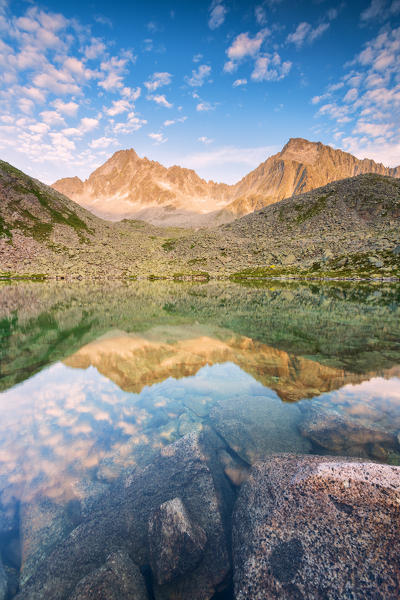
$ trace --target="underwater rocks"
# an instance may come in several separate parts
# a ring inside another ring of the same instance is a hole
[[[275,394],[270,396],[241,396],[218,402],[211,412],[210,416],[212,424],[230,447],[240,458],[250,464],[265,457],[270,454],[282,452],[308,453],[311,446],[308,440],[301,436],[298,426],[301,416],[299,407],[294,404],[285,404]]]
[[[149,544],[151,569],[159,585],[169,582],[195,568],[200,563],[207,540],[207,536],[202,528],[190,518],[180,498],[176,498],[164,503],[154,511],[149,520]]]
[[[101,567],[95,570],[79,582],[69,600],[149,600],[144,579],[139,569],[125,552],[119,551],[109,556],[105,564]]]
[[[7,594],[8,586],[7,576],[0,557],[0,600],[5,600]]]
[[[396,436],[372,424],[363,424],[362,421],[314,401],[302,404],[301,408],[304,417],[300,425],[301,433],[324,451],[332,454],[345,456],[368,457],[379,460],[386,460],[388,455],[389,451],[400,449]]]
[[[330,598],[374,598],[397,599],[400,587],[400,468],[372,463],[353,462],[342,458],[311,456],[278,455],[256,464],[247,482],[242,486],[233,516],[233,551],[235,600],[261,600],[268,598],[316,600]]]
[[[114,486],[110,492],[101,497],[89,516],[59,544],[51,552],[38,566],[36,572],[24,583],[17,600],[69,600],[79,582],[104,565],[111,554],[120,551],[126,552],[139,568],[147,569],[152,562],[148,536],[148,524],[160,507],[177,498],[181,500],[190,523],[196,523],[197,545],[203,545],[199,541],[201,527],[207,540],[202,556],[197,553],[198,563],[190,572],[182,568],[182,559],[178,560],[178,569],[175,578],[168,583],[158,584],[155,580],[157,573],[153,575],[153,593],[156,600],[182,599],[205,600],[211,598],[218,586],[223,583],[231,568],[227,541],[230,533],[230,519],[234,498],[234,494],[218,460],[218,452],[226,445],[211,430],[206,435],[193,433],[162,449],[156,459],[145,469],[134,472]],[[174,529],[171,539],[172,545],[176,544],[179,533]]]

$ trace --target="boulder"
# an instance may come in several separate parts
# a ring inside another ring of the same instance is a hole
[[[132,561],[126,553],[119,551],[109,556],[105,564],[92,572],[80,581],[70,597],[70,600],[149,600],[144,579],[138,567]]]
[[[164,503],[151,514],[149,521],[149,542],[150,564],[156,580],[159,585],[169,582],[189,571],[193,570],[199,563],[203,555],[207,537],[203,529],[188,515],[187,511],[180,498],[175,498]]]
[[[54,500],[45,496],[28,497],[26,501],[22,501],[20,510],[22,563],[21,568],[21,584],[27,581],[36,570],[39,563],[46,558],[54,547],[65,538],[85,517],[89,515],[98,498],[107,491],[108,487],[102,483],[83,480],[70,485],[73,497],[67,502],[63,498]]]
[[[346,598],[374,598],[397,599],[400,587],[400,468],[342,458],[315,456],[277,455],[255,465],[247,482],[242,486],[233,516],[233,551],[235,600],[250,600],[269,598],[320,600]]]
[[[250,465],[270,454],[280,452],[308,453],[312,445],[300,433],[298,427],[301,417],[301,412],[297,405],[282,402],[273,391],[270,396],[240,396],[218,402],[211,412],[210,417],[213,425],[217,431],[236,454]]]
[[[143,470],[137,470],[111,487],[109,493],[102,495],[90,515],[61,542],[50,553],[38,566],[37,570],[24,585],[17,596],[18,600],[67,600],[78,582],[105,563],[109,555],[119,550],[127,551],[138,566],[145,567],[150,564],[150,554],[148,540],[148,524],[151,514],[164,503],[179,497],[191,518],[195,516],[196,522],[204,531],[208,541],[202,559],[194,570],[186,573],[170,583],[162,585],[154,584],[155,599],[181,599],[203,600],[211,597],[219,584],[223,582],[230,570],[230,564],[227,541],[230,529],[230,518],[234,497],[234,493],[218,460],[218,453],[225,444],[210,431],[206,434],[192,433],[162,449],[156,459]]]
[[[300,404],[304,417],[300,425],[300,430],[304,436],[328,453],[360,457],[367,457],[380,460],[385,460],[390,450],[397,449],[399,444],[394,434],[389,433],[377,426],[369,424],[363,424],[361,420],[353,418],[348,415],[321,404],[317,401],[311,401]]]

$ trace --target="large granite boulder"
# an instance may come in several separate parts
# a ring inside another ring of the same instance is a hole
[[[128,478],[122,480],[99,499],[91,514],[60,543],[50,553],[39,565],[36,571],[24,585],[17,596],[18,600],[66,600],[70,597],[78,582],[105,563],[109,555],[119,550],[127,552],[138,566],[147,568],[150,563],[150,553],[148,541],[148,523],[155,510],[165,503],[176,498],[180,498],[192,522],[196,522],[206,535],[207,543],[198,566],[167,584],[159,585],[155,582],[153,591],[156,599],[181,599],[204,600],[212,596],[217,586],[224,581],[230,570],[230,564],[227,541],[230,530],[230,517],[235,496],[218,460],[218,453],[225,446],[218,436],[209,431],[207,435],[192,433],[161,450],[157,458],[142,471],[133,472]]]
[[[240,396],[218,402],[211,412],[210,416],[212,424],[234,452],[247,463],[251,464],[273,453],[281,452],[308,453],[311,447],[309,441],[302,436],[298,428],[301,417],[301,412],[297,405],[285,403],[272,391],[270,396]]]
[[[119,551],[111,555],[103,566],[93,571],[79,582],[69,600],[149,600],[144,579],[139,569],[132,561],[126,553]]]
[[[241,489],[233,516],[233,551],[235,596],[236,600],[254,600],[268,598],[318,600],[350,598],[360,600],[366,598],[398,600],[400,585],[400,468],[333,457],[278,455],[256,464],[249,478]]]
[[[203,529],[189,517],[187,511],[180,498],[175,498],[164,503],[154,511],[149,520],[149,541],[150,563],[152,571],[159,585],[169,582],[197,567],[204,553],[207,537]]]

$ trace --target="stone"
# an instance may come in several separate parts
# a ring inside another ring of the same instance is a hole
[[[276,455],[254,466],[251,475],[241,489],[233,516],[233,552],[235,600],[254,600],[268,598],[319,600],[349,598],[355,599],[368,598],[397,599],[400,587],[400,522],[399,518],[400,496],[400,468],[342,458],[315,456]]]
[[[236,454],[250,465],[272,453],[285,452],[308,453],[311,447],[309,441],[302,437],[298,428],[301,416],[300,410],[297,405],[282,402],[274,391],[268,396],[240,396],[218,402],[210,414],[211,422],[217,431]]]
[[[79,582],[69,600],[149,600],[145,582],[143,577],[137,565],[136,566],[125,552],[119,551],[109,556],[105,564],[92,572]]]
[[[387,432],[377,426],[363,424],[361,420],[353,418],[346,414],[327,407],[314,400],[301,405],[304,417],[299,427],[302,434],[321,450],[334,454],[339,454],[358,457],[367,457],[385,461],[389,451],[398,448],[399,444],[395,435]]]
[[[396,256],[400,256],[400,245],[397,245],[394,249],[393,247],[392,254],[394,254]]]
[[[373,266],[377,268],[382,268],[384,265],[383,261],[373,256],[369,256],[368,259],[369,263]]]
[[[58,543],[64,539],[84,518],[90,514],[98,498],[107,491],[108,486],[102,483],[84,479],[71,483],[71,488],[74,495],[66,504],[62,501],[53,500],[44,496],[40,497],[29,498],[22,502],[20,514],[21,524],[21,546],[22,554],[21,583],[26,582],[36,569],[40,561],[44,560]]]
[[[203,529],[194,522],[189,516],[180,498],[176,498],[164,503],[154,511],[149,520],[149,542],[150,564],[154,575],[159,585],[167,583],[193,569],[198,565],[203,555],[207,537]]]
[[[250,470],[249,465],[238,457],[234,457],[225,450],[222,449],[219,453],[219,459],[224,469],[225,474],[234,486],[240,487],[247,478],[249,474]]]
[[[2,562],[0,557],[0,600],[5,600],[7,595],[8,587],[7,576]]]
[[[138,566],[145,568],[150,562],[148,539],[148,522],[151,514],[164,503],[177,497],[181,499],[189,515],[195,515],[197,524],[204,530],[208,541],[202,559],[196,568],[170,583],[162,585],[154,584],[154,595],[156,600],[187,598],[202,600],[212,597],[216,589],[226,578],[230,570],[228,543],[230,532],[230,519],[234,498],[234,492],[223,472],[217,453],[226,446],[216,434],[207,429],[207,432],[189,434],[176,442],[162,449],[151,464],[112,485],[108,493],[102,495],[90,514],[39,564],[37,570],[23,586],[16,598],[20,600],[67,600],[79,581],[104,564],[109,555],[119,550],[128,552]]]
[[[334,254],[333,253],[330,249],[326,249],[323,254],[322,260],[325,262],[328,261],[333,258]]]

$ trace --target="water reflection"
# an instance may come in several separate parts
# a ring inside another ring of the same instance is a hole
[[[23,284],[0,289],[0,409],[0,544],[8,545],[2,556],[11,556],[19,521],[23,524],[21,535],[24,561],[35,560],[36,542],[50,522],[58,524],[60,538],[80,521],[80,511],[90,511],[91,504],[125,469],[142,469],[161,448],[193,430],[212,427],[227,442],[231,453],[220,457],[228,476],[236,483],[242,480],[242,468],[272,452],[324,453],[360,456],[400,465],[400,313],[398,288],[382,288],[329,286],[324,288],[275,284],[272,288],[245,288],[231,284],[188,285],[111,283],[106,290],[101,286]],[[4,539],[3,531],[14,532]]]

